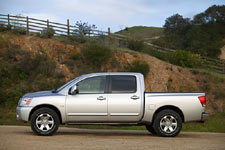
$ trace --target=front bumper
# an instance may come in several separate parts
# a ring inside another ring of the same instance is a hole
[[[28,121],[29,121],[29,115],[33,107],[22,107],[18,106],[16,109],[16,116],[17,120]]]
[[[209,119],[209,114],[207,112],[203,112],[201,116],[201,122],[203,122],[203,123],[207,120]]]

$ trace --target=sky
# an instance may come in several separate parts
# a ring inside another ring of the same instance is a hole
[[[104,30],[105,32],[109,26],[113,32],[126,28],[124,27],[139,26],[146,26],[161,27],[165,24],[165,19],[173,15],[174,14],[178,13],[184,17],[192,18],[196,14],[203,12],[209,7],[215,4],[218,5],[225,5],[225,0],[0,0],[0,14],[9,14],[27,16],[35,18],[53,21],[66,24],[67,19],[70,19],[70,23],[74,26],[76,21],[88,22],[90,24],[95,24],[99,30]]]

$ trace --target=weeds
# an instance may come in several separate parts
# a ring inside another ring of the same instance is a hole
[[[74,60],[78,60],[80,58],[80,54],[78,52],[72,51],[68,53],[69,58]]]
[[[132,63],[125,66],[125,70],[128,72],[137,72],[141,73],[146,77],[149,71],[149,66],[146,62],[134,61]]]
[[[138,40],[133,39],[129,40],[128,41],[128,48],[132,50],[139,51],[141,51],[144,47],[144,42],[142,40]]]
[[[53,28],[49,27],[50,28],[43,29],[40,35],[42,37],[46,38],[50,38],[54,36],[55,32],[55,30]]]

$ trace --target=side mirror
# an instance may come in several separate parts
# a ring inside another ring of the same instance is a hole
[[[79,93],[79,90],[77,85],[73,85],[69,90],[69,94],[71,95],[75,95],[75,94]]]

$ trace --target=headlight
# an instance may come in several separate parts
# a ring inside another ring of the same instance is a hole
[[[19,106],[29,106],[30,102],[31,102],[32,98],[22,98],[19,103]]]

